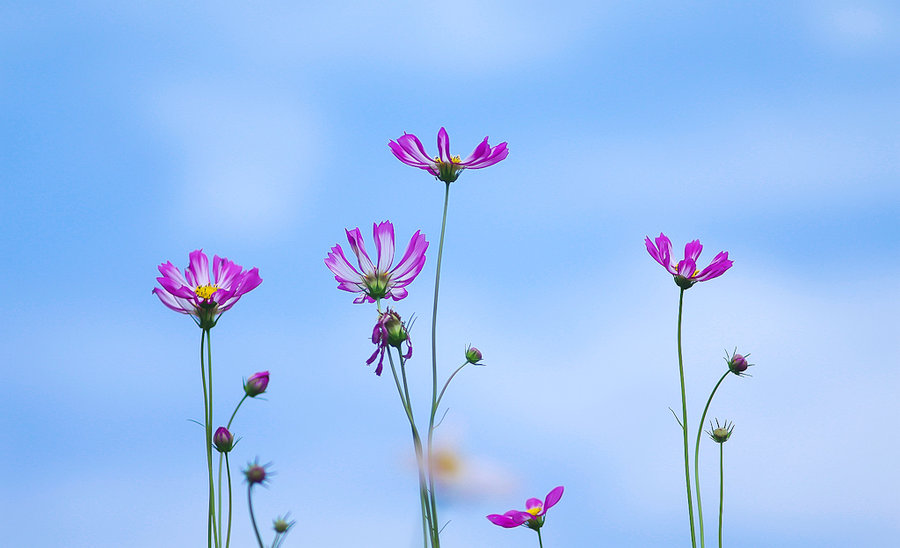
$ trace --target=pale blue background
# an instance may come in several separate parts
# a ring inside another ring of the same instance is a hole
[[[730,547],[896,546],[900,512],[897,433],[900,248],[900,9],[891,2],[519,2],[276,3],[246,7],[242,3],[4,2],[0,8],[0,247],[4,259],[0,348],[4,385],[0,408],[0,533],[4,547],[193,547],[205,545],[205,472],[201,431],[187,420],[202,415],[197,356],[200,332],[189,319],[165,309],[151,293],[159,262],[186,266],[188,253],[199,246],[260,270],[264,283],[224,316],[213,332],[218,416],[223,420],[240,394],[241,377],[266,368],[273,372],[268,402],[249,402],[236,421],[238,467],[258,455],[279,473],[256,498],[262,523],[289,509],[300,522],[286,546],[416,547],[419,535],[409,433],[391,381],[365,367],[374,312],[340,291],[321,261],[348,228],[390,218],[402,243],[421,228],[433,243],[425,269],[398,310],[418,316],[412,372],[420,411],[428,398],[430,298],[443,187],[424,172],[401,165],[386,144],[406,131],[418,134],[433,155],[436,131],[446,125],[454,152],[466,156],[483,137],[509,142],[510,158],[495,167],[464,173],[452,189],[439,338],[442,374],[447,375],[470,341],[485,350],[487,367],[462,372],[444,400],[451,409],[437,439],[461,457],[464,476],[441,492],[446,548],[537,546],[532,531],[495,528],[483,515],[515,508],[563,483],[567,491],[543,530],[546,548],[688,546],[679,431],[666,407],[679,407],[674,332],[678,288],[644,250],[643,237],[665,231],[677,245],[700,237],[706,260],[727,249],[736,263],[726,275],[687,292],[684,348],[693,423],[721,370],[725,348],[752,352],[752,379],[727,378],[710,415],[738,424],[726,449],[726,542]],[[715,531],[716,446],[705,440],[702,454],[707,523]],[[234,547],[253,546],[243,498],[238,497]]]

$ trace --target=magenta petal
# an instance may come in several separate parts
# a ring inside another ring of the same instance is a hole
[[[733,265],[733,261],[728,259],[728,252],[719,252],[713,260],[711,264],[708,266],[695,277],[696,281],[704,281],[715,278],[722,275],[726,271]]]
[[[433,160],[427,155],[421,143],[415,135],[409,134],[405,134],[395,141],[389,141],[389,147],[394,155],[402,162],[413,167],[417,167],[423,169],[427,169],[434,164]]]
[[[686,244],[685,249],[685,259],[691,259],[695,265],[702,251],[703,247],[698,240],[694,240]]]
[[[474,159],[465,166],[470,169],[479,169],[491,166],[503,160],[507,157],[509,152],[507,147],[507,143],[504,142],[490,150],[489,154],[480,159]],[[486,145],[486,140],[482,143]],[[473,157],[475,154],[473,151]]]
[[[185,314],[190,314],[193,310],[193,306],[189,305],[183,300],[178,299],[163,289],[158,288],[154,288],[152,292],[157,295],[157,296],[164,305],[177,312]]]
[[[391,272],[392,279],[398,284],[406,285],[419,274],[423,267],[425,259],[425,253],[429,244],[425,239],[425,235],[418,230],[411,238],[406,250],[401,259]]]
[[[542,510],[542,514],[545,513],[558,502],[561,498],[563,494],[564,490],[564,486],[558,486],[549,492],[545,499]]]
[[[526,511],[534,508],[541,508],[544,502],[537,498],[529,498],[525,503]]]
[[[373,275],[375,270],[374,266],[371,260],[365,250],[362,236],[358,227],[351,230],[345,230],[348,240],[353,251],[357,257],[360,270],[366,275]]]
[[[387,272],[390,268],[392,264],[394,256],[394,226],[388,221],[373,225],[373,234],[377,251],[378,259],[377,257],[377,272]]]
[[[491,148],[488,142],[488,137],[485,137],[483,141],[479,144],[469,156],[459,164],[468,167],[472,167],[472,165],[484,160],[490,156],[491,152]]]
[[[676,275],[682,276],[686,278],[693,278],[693,276],[696,271],[696,264],[694,260],[690,258],[686,258],[679,262],[677,268]]]
[[[437,138],[439,156],[442,162],[448,163],[452,162],[450,152],[449,137],[444,127],[440,128]]]
[[[521,525],[533,517],[528,513],[515,510],[511,510],[501,515],[493,514],[486,516],[488,520],[497,525],[506,528],[514,528]]]
[[[659,251],[659,262],[665,267],[667,271],[674,275],[676,271],[671,262],[671,252],[672,244],[670,239],[661,232],[659,237],[654,240]]]
[[[210,285],[209,268],[209,261],[207,256],[200,250],[196,250],[190,253],[190,265],[187,271],[192,275],[188,277],[193,286],[201,286]],[[190,280],[191,276],[194,280]]]

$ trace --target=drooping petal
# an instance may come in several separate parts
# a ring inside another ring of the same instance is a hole
[[[157,295],[161,302],[170,309],[183,314],[191,314],[195,307],[188,301],[176,297],[161,288],[154,288],[152,292]]]
[[[386,299],[390,299],[395,301],[399,301],[408,296],[408,292],[405,288],[399,287],[392,287],[391,289],[385,296]]]
[[[439,154],[441,161],[447,163],[451,162],[449,136],[444,127],[440,128],[437,138],[437,142]]]
[[[373,234],[377,251],[377,271],[381,273],[387,273],[392,265],[394,254],[394,226],[388,221],[373,225]]]
[[[486,516],[488,520],[497,525],[506,528],[512,528],[520,526],[533,517],[532,515],[526,512],[522,512],[517,510],[511,510],[501,515],[493,514]]]
[[[345,230],[348,240],[353,251],[357,257],[360,269],[365,275],[373,275],[375,271],[374,265],[365,250],[362,236],[358,227],[351,230]]]
[[[547,495],[544,502],[543,507],[542,514],[546,513],[546,512],[558,502],[563,494],[564,490],[564,486],[558,486],[550,491]]]

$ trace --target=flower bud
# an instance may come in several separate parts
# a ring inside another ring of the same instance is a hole
[[[471,364],[477,364],[483,359],[483,355],[481,351],[475,347],[470,345],[466,350],[465,355],[467,362]]]
[[[260,484],[266,481],[267,473],[265,466],[259,465],[257,461],[248,465],[248,468],[243,471],[247,481],[250,485],[256,484]]]
[[[269,381],[269,371],[264,371],[253,374],[250,378],[245,381],[244,386],[245,393],[250,397],[255,397],[265,392]]]
[[[282,534],[288,531],[295,523],[295,521],[288,521],[289,513],[279,517],[273,521],[273,526],[276,533]]]
[[[746,376],[746,370],[753,364],[749,364],[746,358],[749,354],[745,355],[739,354],[735,350],[730,357],[726,354],[726,360],[729,370],[736,375],[741,376]]]
[[[727,421],[723,424],[721,426],[716,418],[716,427],[712,428],[712,422],[710,422],[710,431],[706,432],[715,442],[721,444],[727,441],[730,437],[734,428],[734,424]]]
[[[213,442],[216,449],[222,453],[227,453],[231,451],[234,445],[234,435],[225,427],[219,427],[213,435]]]

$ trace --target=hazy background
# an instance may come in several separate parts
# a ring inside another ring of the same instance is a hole
[[[299,522],[285,546],[394,548],[421,545],[411,441],[392,380],[366,367],[375,312],[339,290],[322,260],[348,227],[361,227],[370,245],[372,222],[390,219],[401,248],[418,228],[432,243],[425,269],[397,308],[406,317],[417,314],[411,367],[417,410],[424,412],[430,391],[429,326],[443,184],[393,158],[386,144],[406,131],[419,135],[431,155],[439,127],[449,130],[452,152],[466,156],[484,136],[509,143],[510,158],[486,170],[465,172],[452,187],[437,343],[443,376],[460,362],[467,342],[482,348],[487,366],[462,372],[444,398],[450,410],[436,437],[459,461],[458,473],[439,494],[446,548],[537,546],[531,530],[503,530],[484,519],[566,485],[543,530],[546,547],[688,546],[679,430],[667,407],[679,408],[675,329],[678,288],[646,252],[642,238],[666,232],[679,252],[687,240],[701,238],[703,266],[721,249],[736,261],[732,271],[685,294],[685,358],[693,435],[705,399],[724,367],[725,349],[752,353],[752,379],[726,378],[709,415],[737,423],[726,449],[726,543],[732,547],[893,547],[900,532],[897,424],[900,249],[900,8],[889,2],[517,2],[156,3],[7,1],[0,5],[0,247],[4,256],[0,349],[5,390],[0,405],[0,528],[4,546],[103,547],[205,546],[206,476],[202,430],[188,420],[203,415],[197,351],[201,332],[188,318],[169,311],[151,293],[160,262],[184,267],[196,247],[260,269],[264,282],[224,316],[213,332],[217,422],[224,422],[241,393],[241,377],[270,369],[269,401],[247,401],[232,429],[243,438],[233,454],[235,473],[256,456],[278,473],[254,499],[267,535],[273,517],[290,509]],[[716,537],[717,446],[704,439],[701,457],[708,540]],[[253,546],[242,482],[237,491],[233,547]]]

